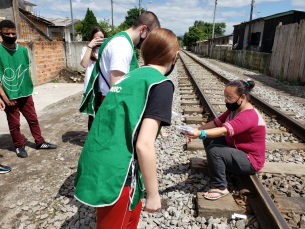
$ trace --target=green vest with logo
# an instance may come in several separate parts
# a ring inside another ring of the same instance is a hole
[[[98,83],[99,70],[100,66],[99,65],[102,55],[103,50],[104,50],[107,45],[113,38],[121,36],[126,37],[132,47],[133,52],[133,56],[130,64],[130,68],[129,71],[131,71],[138,68],[138,64],[136,55],[135,53],[133,44],[131,39],[127,33],[123,31],[116,34],[104,42],[103,43],[99,50],[98,59],[94,67],[89,81],[87,87],[86,92],[83,98],[80,108],[80,112],[91,115],[95,116],[101,101],[101,98],[97,95],[99,95],[99,81]]]
[[[95,117],[93,124],[86,141],[79,159],[75,183],[75,197],[84,204],[95,207],[103,207],[115,204],[122,192],[131,165],[133,173],[131,186],[134,190],[129,209],[133,211],[144,194],[144,185],[138,162],[134,158],[135,147],[134,142],[134,137],[137,129],[141,122],[143,114],[146,108],[149,93],[152,87],[165,81],[169,80],[157,70],[151,67],[142,67],[124,75],[117,82],[108,93],[102,105],[104,109],[100,109]]]
[[[33,85],[32,80],[30,74],[29,66],[30,62],[29,56],[27,48],[20,45],[16,45],[16,49],[11,49],[7,48],[0,44],[0,83],[6,94],[9,99],[15,99],[23,97],[27,97],[33,93]]]

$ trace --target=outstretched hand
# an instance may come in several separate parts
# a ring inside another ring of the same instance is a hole
[[[197,138],[201,135],[201,131],[197,129],[194,129],[193,132],[186,131],[185,135],[189,138],[192,139],[196,139]]]

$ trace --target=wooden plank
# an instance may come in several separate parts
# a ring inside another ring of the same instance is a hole
[[[224,95],[224,92],[222,91],[204,91],[205,94],[210,95]]]
[[[285,150],[304,150],[305,148],[305,143],[297,143],[275,142],[277,143],[266,142],[266,150],[272,150],[276,149]],[[198,139],[194,139],[191,143],[187,144],[187,150],[193,150],[191,151],[200,150],[204,150],[204,147],[202,141]]]
[[[198,124],[203,125],[207,120],[207,118],[203,118],[200,116],[188,116],[190,117],[185,117],[185,123],[188,124]]]
[[[198,100],[181,100],[181,104],[182,106],[186,106],[199,105],[200,103],[200,101]]]
[[[197,95],[193,94],[195,95],[183,95],[182,94],[181,99],[197,99],[198,98]]]
[[[221,102],[219,101],[210,101],[211,104],[215,106],[216,105],[225,105],[225,104],[222,100]]]
[[[192,91],[180,91],[180,94],[183,95],[191,95],[195,93]]]
[[[282,174],[289,175],[294,175],[297,173],[298,175],[305,176],[305,165],[303,164],[287,163],[269,162],[265,162],[264,166],[258,173]],[[202,166],[197,163],[199,162],[206,159],[207,158],[191,158],[190,161],[191,174],[202,173],[208,175],[208,171],[207,167]]]
[[[301,58],[300,62],[299,69],[297,76],[297,80],[301,82],[305,82],[305,44],[305,20],[302,20],[302,23],[299,30],[303,31],[302,32],[302,40],[300,42],[300,49],[304,49],[302,51]]]
[[[275,204],[281,213],[289,213],[293,212],[296,214],[304,214],[305,210],[305,204],[304,197],[276,197],[275,200]]]
[[[260,171],[259,172],[276,174],[280,174],[293,175],[297,174],[303,176],[305,176],[305,164],[286,163],[270,162],[265,162],[263,169]]]
[[[271,58],[269,70],[271,75],[275,77],[276,77],[275,69],[275,65],[277,58],[278,45],[281,29],[282,27],[281,26],[277,26],[276,29],[274,38],[274,42],[273,45]]]
[[[232,195],[233,194],[230,194],[215,201],[208,200],[203,197],[203,193],[198,191],[196,200],[197,204],[196,203],[198,217],[199,216],[208,219],[212,216],[214,218],[219,218],[223,217],[230,218],[232,214],[236,213],[243,214],[245,213],[245,210],[237,205]]]
[[[183,110],[183,114],[194,114],[192,113],[202,114],[204,110],[202,109],[204,108],[198,108],[200,107],[196,108],[184,108]]]
[[[292,61],[295,43],[296,43],[296,35],[298,28],[298,23],[294,23],[294,24],[285,25],[288,27],[288,32],[286,35],[286,49],[284,57],[284,63],[283,76],[286,80],[290,81],[290,76],[289,69],[290,71],[289,65],[293,65],[291,63]]]
[[[180,90],[193,90],[193,87],[189,86],[191,87],[181,87]]]

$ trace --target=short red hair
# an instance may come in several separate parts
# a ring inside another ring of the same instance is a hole
[[[141,47],[141,55],[144,61],[144,64],[147,65],[151,64],[154,65],[165,66],[169,63],[172,62],[175,55],[179,49],[179,43],[177,38],[175,34],[170,30],[166,29],[160,29],[155,29],[151,32],[150,32],[148,36],[143,43]]]

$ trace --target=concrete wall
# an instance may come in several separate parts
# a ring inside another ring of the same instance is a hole
[[[269,75],[269,68],[271,60],[271,54],[269,53],[258,52],[254,51],[238,50],[232,50],[231,46],[227,45],[229,46],[221,46],[211,47],[210,52],[210,56],[209,53],[205,50],[208,50],[208,47],[204,47],[203,45],[201,50],[200,48],[198,53],[198,48],[192,47],[192,51],[200,54],[204,56],[209,56],[214,59],[216,59],[236,65],[245,68],[263,73]]]
[[[10,20],[14,22],[15,21],[14,19],[14,15],[12,3],[12,0],[1,0],[0,9],[0,17],[5,17],[5,19]]]
[[[71,69],[74,70],[81,71],[86,70],[80,65],[82,48],[88,45],[88,42],[86,41],[83,41],[79,42],[65,42],[64,44],[66,60],[66,66]]]

